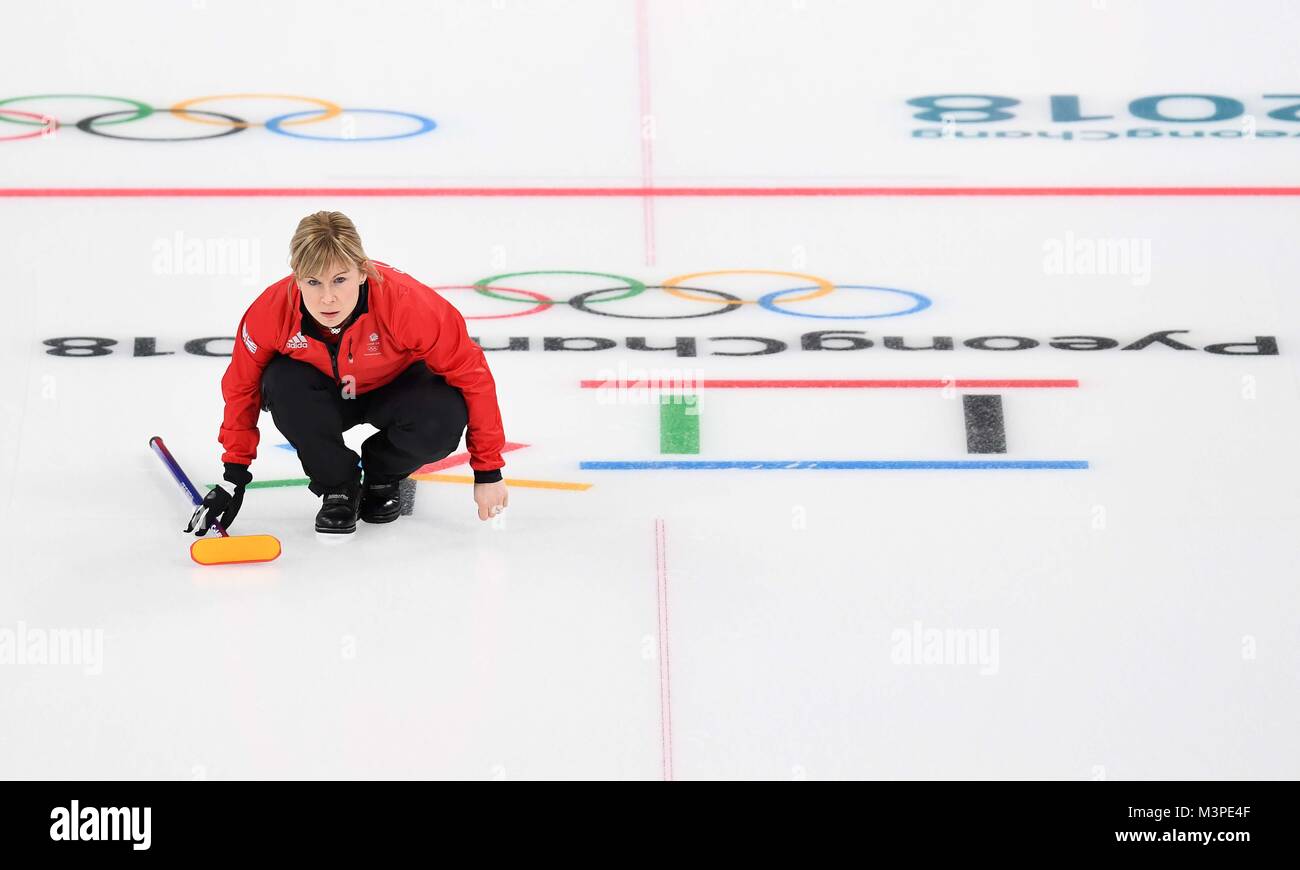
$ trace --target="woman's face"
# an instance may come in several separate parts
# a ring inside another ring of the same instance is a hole
[[[358,302],[360,285],[364,279],[360,271],[354,266],[331,264],[322,275],[300,276],[296,278],[306,309],[322,326],[333,327],[342,324],[352,312]]]

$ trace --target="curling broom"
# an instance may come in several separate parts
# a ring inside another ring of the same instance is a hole
[[[193,561],[203,565],[226,564],[272,561],[280,555],[281,549],[279,540],[269,535],[230,536],[219,524],[214,523],[212,527],[218,531],[219,537],[198,538],[191,546],[190,551]],[[196,508],[202,504],[202,497],[177,462],[159,436],[149,438],[149,445],[163,462]]]

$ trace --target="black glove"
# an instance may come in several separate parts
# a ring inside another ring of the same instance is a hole
[[[231,463],[225,463],[224,479],[233,485],[233,493],[227,491],[219,485],[207,493],[202,502],[195,510],[185,530],[202,538],[215,523],[228,531],[242,504],[246,487],[252,478],[247,465]]]

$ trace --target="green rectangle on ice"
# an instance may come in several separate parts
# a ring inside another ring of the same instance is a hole
[[[660,398],[660,453],[665,454],[699,454],[700,448],[698,394],[662,394]]]

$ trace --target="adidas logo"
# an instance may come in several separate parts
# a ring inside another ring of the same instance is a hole
[[[289,339],[286,346],[287,349],[303,349],[308,347],[308,342],[305,336],[300,331],[296,335]]]

